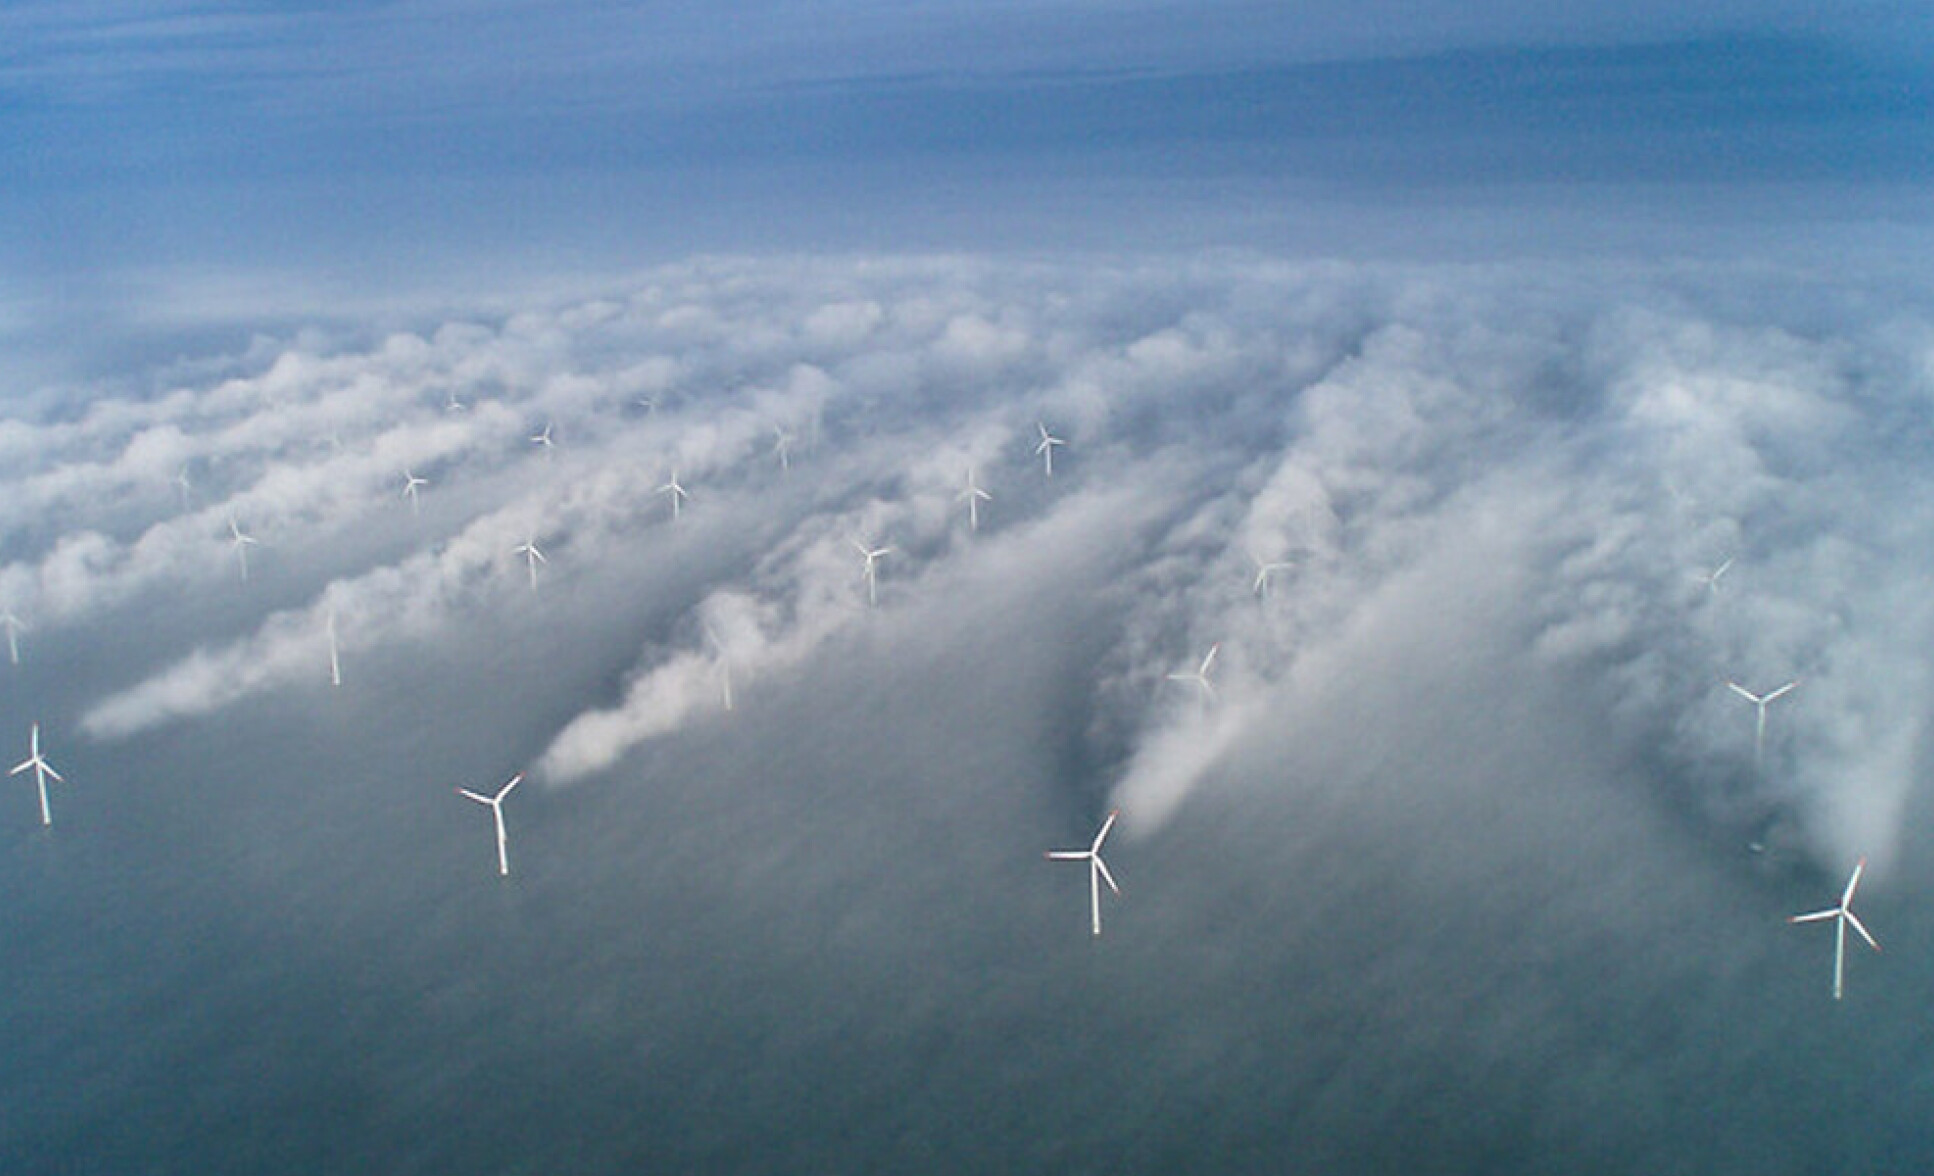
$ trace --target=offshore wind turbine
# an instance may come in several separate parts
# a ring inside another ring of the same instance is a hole
[[[526,542],[514,549],[514,554],[520,554],[525,556],[528,568],[530,585],[533,592],[537,591],[537,568],[540,563],[548,563],[547,559],[535,543],[534,534],[528,536]]]
[[[39,722],[33,722],[30,728],[30,757],[10,770],[10,775],[18,775],[30,768],[34,769],[43,826],[51,825],[51,813],[46,785],[46,780],[49,776],[64,783],[64,778],[45,759],[40,749]]]
[[[1766,720],[1766,712],[1768,704],[1792,690],[1800,683],[1796,679],[1762,695],[1755,694],[1732,680],[1727,682],[1728,687],[1738,695],[1755,705],[1757,710],[1755,734],[1755,765],[1760,764]]]
[[[5,628],[10,664],[19,665],[18,643],[18,633],[28,627],[10,608],[0,608],[0,626]]]
[[[773,455],[778,459],[783,471],[789,472],[790,466],[790,453],[795,440],[795,436],[780,426],[774,425],[775,441],[772,450]]]
[[[1043,456],[1045,476],[1051,478],[1053,462],[1052,457],[1054,448],[1067,445],[1064,440],[1053,435],[1042,422],[1036,421],[1040,440],[1034,452],[1038,455]]]
[[[970,520],[970,530],[978,530],[978,504],[982,501],[991,501],[992,496],[977,485],[973,467],[969,465],[966,475],[966,484],[964,490],[957,496],[957,500],[966,501]]]
[[[553,423],[547,419],[542,430],[529,438],[530,442],[545,451],[547,457],[555,450],[555,445],[552,435]]]
[[[1087,850],[1050,850],[1044,855],[1048,860],[1085,861],[1089,864],[1091,899],[1091,922],[1092,934],[1097,937],[1101,934],[1100,889],[1103,882],[1119,897],[1120,890],[1101,856],[1101,847],[1120,814],[1118,809],[1110,811]]]
[[[192,484],[189,475],[189,465],[185,462],[177,471],[172,480],[178,491],[181,501],[181,505],[184,510],[188,508],[191,502]]]
[[[415,475],[411,469],[406,468],[405,475],[405,482],[402,492],[403,496],[409,500],[413,513],[417,513],[419,509],[419,494],[420,488],[429,484],[427,479]]]
[[[1846,930],[1849,925],[1877,952],[1881,950],[1877,942],[1850,908],[1857,887],[1867,860],[1863,857],[1857,863],[1836,907],[1789,917],[1789,923],[1817,922],[1831,919],[1836,922],[1836,931],[1833,985],[1834,1000],[1842,1000]]]
[[[241,529],[235,515],[231,513],[228,520],[232,545],[237,556],[240,578],[246,582],[248,578],[248,569],[246,557],[246,548],[251,545],[255,545],[259,542]]]
[[[507,834],[502,805],[506,797],[523,780],[523,772],[514,776],[491,797],[463,788],[456,788],[456,792],[460,795],[491,808],[494,817],[496,841],[500,876],[507,876],[509,872],[507,858]]]
[[[1266,562],[1251,554],[1250,559],[1257,569],[1252,584],[1252,593],[1259,597],[1266,597],[1271,579],[1276,572],[1289,570],[1294,565],[1287,561],[1276,561]]]
[[[444,412],[449,413],[460,413],[468,410],[468,405],[459,398],[454,390],[448,391]]]
[[[1717,594],[1720,580],[1735,562],[1735,557],[1729,557],[1716,567],[1708,572],[1700,573],[1698,578],[1706,587],[1710,594]]]
[[[867,583],[870,606],[877,606],[877,561],[893,550],[891,546],[883,546],[876,548],[870,548],[856,539],[851,541],[864,560],[863,575]]]
[[[679,483],[678,471],[674,469],[667,483],[658,488],[657,492],[670,496],[672,513],[675,522],[680,516],[681,501],[689,498],[689,492]]]
[[[1209,677],[1210,670],[1219,652],[1219,643],[1215,643],[1209,650],[1195,670],[1172,672],[1167,675],[1167,680],[1185,683],[1195,683],[1202,691],[1205,701],[1215,701],[1217,696]]]

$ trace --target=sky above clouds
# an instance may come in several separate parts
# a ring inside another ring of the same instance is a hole
[[[1084,4],[17,4],[0,13],[1,606],[17,621],[18,665],[0,662],[0,744],[38,724],[58,781],[46,830],[25,777],[0,794],[0,1150],[33,1170],[1635,1171],[1916,1170],[1934,1153],[1919,1098],[1934,1068],[1919,1001],[1934,970],[1927,750],[1934,294],[1927,281],[1928,45],[1907,6]],[[1784,920],[1829,904],[1864,858],[1858,910],[1887,950],[1849,949],[1846,1000],[1830,999],[1831,931]],[[1087,842],[1118,807],[1097,939],[1083,869],[1040,855]],[[494,791],[519,771],[501,880],[488,816],[451,790]]]

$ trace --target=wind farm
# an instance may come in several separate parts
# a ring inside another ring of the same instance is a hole
[[[0,809],[0,1155],[27,1172],[1166,1173],[1916,1172],[1932,1165],[1920,1001],[1934,983],[1928,928],[1934,521],[1917,490],[1933,473],[1924,34],[1905,11],[1751,10],[1300,12],[1255,5],[683,6],[500,3],[451,21],[414,6],[137,4],[9,10],[0,122],[26,151],[2,192],[0,588],[13,801]]]

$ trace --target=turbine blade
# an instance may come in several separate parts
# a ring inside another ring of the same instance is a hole
[[[34,766],[35,760],[31,758],[10,769],[9,775],[17,775]]]
[[[1793,680],[1770,692],[1765,696],[1764,701],[1769,702],[1782,696],[1797,687],[1799,680]]]
[[[1740,696],[1757,705],[1763,701],[1760,697],[1736,683],[1728,680],[1727,686]]]
[[[504,797],[520,784],[524,778],[524,774],[520,772],[512,777],[507,783],[502,786],[496,795],[496,799],[500,801]]]
[[[1094,868],[1101,879],[1105,881],[1111,890],[1119,896],[1120,890],[1103,860],[1098,854],[1092,858]]]
[[[1110,811],[1092,843],[1090,853],[1098,854],[1102,844],[1108,835],[1119,816],[1119,808]]]
[[[1877,952],[1881,950],[1880,946],[1855,914],[1848,910],[1845,914],[1845,919],[1868,944],[1872,948]]]
[[[1084,860],[1092,856],[1088,851],[1067,850],[1047,851],[1045,857],[1052,860]]]
[[[64,777],[49,764],[42,760],[39,765],[47,774],[58,781],[65,783]]]
[[[495,803],[494,799],[464,788],[457,788],[455,791],[460,795],[486,805],[492,805]]]
[[[1839,917],[1842,911],[1838,908],[1834,908],[1800,915],[1789,916],[1788,923],[1803,923],[1821,921]]]
[[[1845,889],[1841,900],[1841,908],[1845,909],[1850,905],[1865,867],[1866,860],[1863,856],[1857,863],[1852,873]]]

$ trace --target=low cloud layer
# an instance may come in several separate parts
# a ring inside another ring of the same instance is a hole
[[[10,493],[0,498],[0,601],[24,620],[23,658],[142,609],[224,599],[233,609],[152,638],[169,654],[130,680],[102,683],[80,726],[95,739],[124,739],[271,691],[328,689],[332,622],[348,691],[364,657],[457,640],[477,623],[543,624],[544,609],[609,609],[612,632],[650,631],[622,682],[593,681],[531,764],[554,785],[621,772],[628,755],[700,720],[751,721],[771,693],[808,689],[815,659],[869,627],[930,657],[965,635],[894,619],[943,611],[934,595],[995,565],[1014,599],[1080,535],[1110,579],[1085,610],[1107,642],[1081,700],[1091,787],[1113,792],[1131,836],[1158,828],[1258,738],[1379,741],[1379,729],[1293,728],[1353,679],[1401,676],[1418,633],[1534,682],[1568,681],[1613,748],[1662,776],[1661,791],[1708,827],[1838,864],[1864,852],[1885,866],[1922,756],[1930,517],[1915,492],[1926,476],[1929,320],[1909,308],[1878,320],[1804,313],[1769,275],[1576,267],[1368,269],[1241,260],[1093,267],[936,258],[688,263],[649,274],[633,289],[366,342],[302,335],[159,375],[149,387],[95,391],[0,428]],[[1793,679],[1755,748],[1754,708],[1726,683],[1761,693]],[[1432,722],[1427,694],[1376,721],[1397,728]],[[648,568],[659,595],[627,603],[624,587]],[[1209,688],[1185,678],[1215,646]],[[1047,475],[1040,430],[1064,440]],[[988,494],[969,526],[968,477]]]

